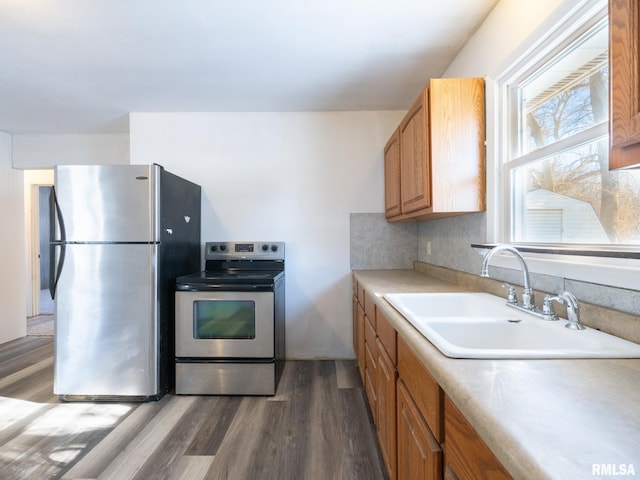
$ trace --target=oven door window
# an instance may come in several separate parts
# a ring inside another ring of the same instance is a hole
[[[198,300],[193,302],[193,331],[195,339],[256,339],[256,307],[254,301],[246,300]]]

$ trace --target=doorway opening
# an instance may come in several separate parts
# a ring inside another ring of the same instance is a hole
[[[49,170],[35,170],[33,171],[25,171],[25,202],[28,231],[27,235],[30,270],[30,283],[27,289],[30,298],[27,299],[27,336],[52,336],[54,332],[54,303],[49,292],[49,278],[50,274],[49,255],[49,196],[52,190],[53,172]]]
[[[53,299],[52,299],[49,291],[50,271],[50,250],[49,246],[50,232],[50,210],[49,199],[52,190],[52,186],[38,186],[38,191],[39,213],[38,217],[39,233],[39,247],[40,293],[39,297],[40,301],[39,315],[53,315],[54,311]]]

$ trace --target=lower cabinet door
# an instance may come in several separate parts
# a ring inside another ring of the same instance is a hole
[[[429,429],[426,423],[420,414],[412,398],[400,379],[397,383],[397,480],[434,480],[443,478],[442,449]]]
[[[445,395],[445,461],[446,467],[445,480],[475,480],[481,478],[485,478],[493,480],[508,480],[512,478],[471,425],[450,399]]]
[[[377,344],[378,349],[377,380],[377,430],[381,451],[390,480],[396,480],[396,463],[397,442],[396,437],[397,433],[396,422],[397,407],[396,394],[396,388],[397,370],[379,338]]]
[[[365,347],[365,313],[363,308],[359,303],[356,308],[357,316],[355,319],[356,324],[355,329],[357,333],[356,345],[356,349],[355,353],[360,375],[363,385],[366,385],[365,370],[365,354],[366,356]]]

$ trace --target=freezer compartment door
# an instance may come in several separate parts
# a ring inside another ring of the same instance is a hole
[[[151,242],[160,240],[159,213],[159,182],[161,167],[157,165],[68,165],[55,167],[55,198],[57,202],[54,241],[79,242]]]
[[[54,393],[58,395],[99,396],[148,396],[158,394],[159,376],[159,317],[156,306],[157,264],[155,260],[158,246],[149,244],[127,245],[76,244],[67,246],[65,262],[59,278],[55,306]]]

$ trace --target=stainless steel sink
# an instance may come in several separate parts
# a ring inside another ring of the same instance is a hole
[[[503,298],[484,293],[422,293],[388,294],[384,298],[410,322],[424,336],[445,355],[454,358],[507,358],[640,358],[640,345],[590,328],[579,331],[564,328],[565,321],[545,321],[535,316],[506,306]]]

